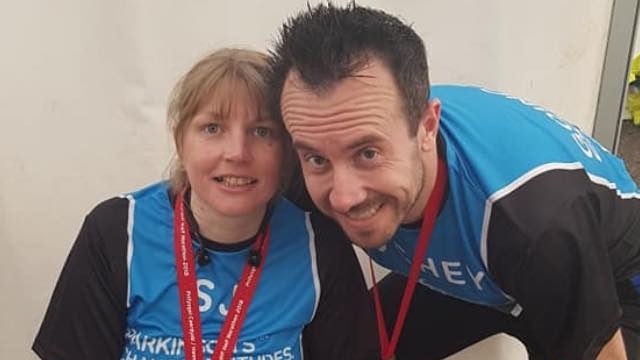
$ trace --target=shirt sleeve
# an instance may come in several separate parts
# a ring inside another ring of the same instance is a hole
[[[59,277],[44,318],[32,348],[42,360],[76,360],[97,359],[112,360],[120,358],[123,350],[126,321],[126,287],[127,281],[126,256],[127,234],[126,230],[128,203],[126,199],[114,198],[97,206],[86,218]]]
[[[580,181],[571,178],[574,174],[567,173],[539,179],[503,200],[494,207],[489,230],[489,264],[491,272],[506,293],[514,297],[524,310],[520,316],[525,328],[525,337],[542,352],[541,357],[563,359],[594,359],[619,326],[622,313],[617,295],[614,276],[607,246],[607,241],[597,196],[580,185]]]
[[[316,233],[317,262],[321,288],[320,300],[314,319],[303,331],[303,343],[305,359],[355,359],[380,359],[377,329],[372,299],[367,289],[361,269],[352,246],[344,234],[336,224],[319,214],[312,214],[312,223]]]

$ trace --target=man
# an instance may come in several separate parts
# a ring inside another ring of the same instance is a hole
[[[383,312],[393,339],[380,332],[384,358],[391,357],[406,314],[406,319],[396,351],[398,359],[439,359],[492,334],[506,332],[523,341],[532,359],[639,359],[640,305],[640,193],[619,160],[574,126],[546,111],[521,100],[472,87],[444,86],[430,88],[424,46],[418,35],[395,17],[353,4],[343,8],[321,4],[287,21],[272,54],[271,104],[274,115],[284,120],[300,160],[307,189],[316,206],[339,223],[354,243],[366,249],[373,259],[394,272],[373,289],[381,295]],[[379,315],[379,330],[384,330],[384,321]]]

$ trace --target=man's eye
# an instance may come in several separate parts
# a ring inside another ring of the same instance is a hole
[[[271,137],[273,133],[272,129],[271,129],[267,127],[257,127],[253,129],[253,134],[257,136],[262,138]]]
[[[217,134],[219,131],[220,133],[220,127],[219,125],[214,123],[210,123],[210,124],[205,125],[203,129],[205,133],[212,134]]]
[[[364,149],[360,152],[360,156],[364,159],[367,160],[371,160],[375,159],[378,156],[379,152],[373,149]]]
[[[316,168],[320,168],[326,165],[327,161],[324,157],[316,155],[311,155],[306,157],[306,162],[310,164],[312,167]]]

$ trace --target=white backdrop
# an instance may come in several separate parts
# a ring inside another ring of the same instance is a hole
[[[260,49],[268,48],[282,19],[305,7],[306,1],[215,0],[169,1],[26,0],[9,2],[0,0],[0,116],[2,127],[0,134],[0,288],[0,359],[35,359],[29,349],[57,277],[84,216],[98,201],[162,178],[171,153],[164,117],[167,95],[174,82],[195,60],[215,47],[240,45]],[[548,108],[591,132],[612,0],[524,0],[390,1],[361,0],[363,4],[380,7],[411,22],[427,44],[433,83],[458,82],[482,85],[521,96]],[[475,349],[488,358],[518,359],[517,348],[500,341]],[[484,358],[477,352],[466,358]]]

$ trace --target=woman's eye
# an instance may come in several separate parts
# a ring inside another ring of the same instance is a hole
[[[204,132],[210,134],[215,134],[219,132],[220,131],[220,127],[219,125],[214,123],[211,123],[204,126]]]
[[[257,127],[253,129],[254,136],[255,135],[262,138],[271,137],[273,132],[272,129],[271,129],[267,127]]]
[[[360,152],[360,156],[365,159],[367,160],[371,160],[375,159],[378,156],[379,152],[373,149],[364,149]]]

